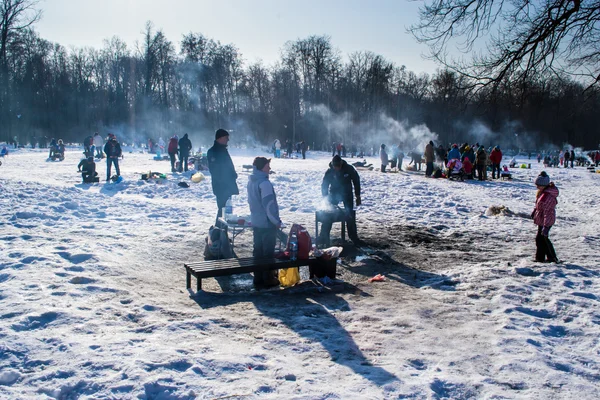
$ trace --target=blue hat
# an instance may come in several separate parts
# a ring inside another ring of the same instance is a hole
[[[548,186],[550,182],[550,178],[545,171],[542,171],[538,177],[536,178],[535,183],[536,186]]]

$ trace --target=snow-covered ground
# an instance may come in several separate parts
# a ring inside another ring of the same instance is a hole
[[[169,399],[218,398],[324,399],[471,398],[597,399],[600,392],[600,175],[581,168],[547,170],[560,191],[556,225],[550,232],[561,264],[533,263],[535,227],[529,218],[535,199],[533,180],[543,167],[534,160],[519,160],[533,165],[531,169],[513,169],[514,181],[456,182],[424,178],[423,173],[361,171],[363,207],[358,211],[359,233],[374,251],[364,255],[349,248],[337,274],[346,283],[328,291],[308,281],[292,289],[252,291],[250,275],[205,280],[203,294],[186,290],[183,262],[201,259],[204,239],[217,211],[208,176],[199,184],[189,182],[190,174],[168,174],[168,179],[150,182],[140,180],[141,172],[169,172],[168,162],[153,161],[151,155],[126,152],[121,164],[123,183],[81,185],[76,169],[82,149],[70,149],[63,162],[46,162],[46,150],[18,150],[4,159],[0,171],[0,398],[112,398]],[[272,178],[285,223],[301,223],[314,233],[314,212],[321,202],[320,184],[331,155],[309,152],[307,160],[272,160]],[[231,149],[241,194],[234,201],[234,213],[247,214],[245,187],[248,174],[242,167],[263,151]],[[251,233],[236,238],[236,251],[240,257],[251,253]],[[382,272],[387,281],[368,283],[368,278]],[[102,181],[105,177],[105,163],[97,164]],[[191,183],[190,188],[176,186],[180,179]],[[506,207],[495,214],[490,206]]]

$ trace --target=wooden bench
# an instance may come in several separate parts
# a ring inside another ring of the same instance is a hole
[[[260,259],[251,257],[245,258],[236,258],[185,263],[184,267],[186,271],[186,288],[191,289],[191,276],[193,275],[197,280],[196,291],[202,291],[202,279],[210,277],[227,276],[237,274],[273,270],[287,268],[306,266],[312,266],[318,262],[316,258],[300,259],[292,261],[272,258],[264,259]]]

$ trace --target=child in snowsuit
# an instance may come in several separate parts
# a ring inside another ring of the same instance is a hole
[[[542,171],[535,181],[538,190],[536,196],[536,204],[532,216],[534,222],[538,227],[536,239],[536,261],[541,262],[559,262],[554,249],[549,237],[549,231],[555,221],[555,209],[557,202],[559,191],[546,173]]]

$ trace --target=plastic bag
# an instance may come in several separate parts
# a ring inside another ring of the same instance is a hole
[[[197,183],[202,182],[205,178],[204,174],[200,173],[202,172],[198,172],[191,176],[191,178],[192,182]]]
[[[300,280],[299,268],[295,267],[293,268],[279,269],[279,281],[282,286],[287,287],[293,286],[299,282]]]

